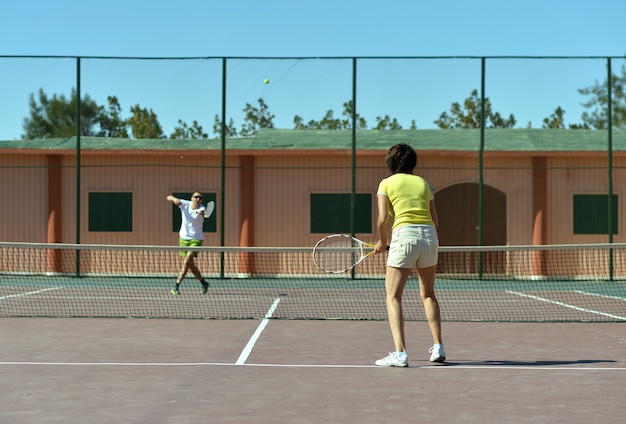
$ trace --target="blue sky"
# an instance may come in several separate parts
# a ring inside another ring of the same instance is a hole
[[[340,118],[343,103],[352,97],[352,61],[343,57],[464,57],[460,59],[401,59],[359,60],[357,66],[357,110],[373,126],[377,116],[389,115],[407,129],[413,119],[419,128],[434,128],[433,121],[454,102],[461,102],[480,86],[480,60],[465,58],[471,56],[624,56],[626,52],[626,3],[614,0],[525,1],[509,2],[480,0],[439,2],[415,0],[385,2],[326,0],[296,2],[283,0],[249,1],[180,0],[176,2],[160,0],[142,1],[33,0],[26,2],[7,0],[0,7],[0,56],[25,55],[124,57],[307,57],[303,60],[234,60],[227,63],[227,117],[240,127],[246,102],[256,106],[260,97],[267,103],[278,127],[292,128],[294,115],[319,121],[329,108]],[[209,132],[215,115],[221,112],[221,60],[147,61],[135,60],[85,59],[81,60],[81,92],[103,105],[108,95],[117,95],[126,116],[133,104],[155,110],[166,134],[171,133],[178,119],[190,123],[195,119]],[[506,116],[514,114],[520,127],[541,128],[541,121],[560,106],[566,111],[566,123],[579,123],[584,99],[576,90],[604,81],[606,59],[581,60],[486,59],[486,92],[495,110]],[[76,62],[71,59],[0,59],[0,141],[21,138],[23,118],[28,115],[28,96],[42,88],[48,94],[68,94],[75,83]],[[612,66],[615,72],[626,62],[615,58]]]

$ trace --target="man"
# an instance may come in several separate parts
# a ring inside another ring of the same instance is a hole
[[[180,208],[182,221],[179,233],[179,245],[185,247],[201,246],[204,240],[203,229],[204,216],[205,208],[202,204],[203,195],[199,192],[194,192],[190,200],[180,199],[172,195],[167,195],[167,200],[175,204]],[[195,258],[199,253],[196,251],[181,251],[180,255],[184,258],[183,265],[177,279],[175,286],[169,291],[174,295],[180,295],[180,285],[189,270],[201,284],[203,294],[207,293],[209,285],[203,277],[195,262]]]

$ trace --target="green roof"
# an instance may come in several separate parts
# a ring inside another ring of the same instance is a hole
[[[608,130],[511,129],[486,129],[484,133],[485,151],[514,152],[545,152],[608,151]],[[407,143],[419,151],[446,151],[471,152],[480,150],[481,132],[477,129],[456,129],[452,130],[360,130],[356,132],[356,147],[360,150],[385,150],[397,143]],[[231,150],[254,150],[258,151],[277,150],[352,150],[352,130],[301,130],[261,129],[255,137],[232,138],[226,139],[226,149]],[[81,150],[97,151],[102,150],[149,150],[154,151],[183,150],[221,150],[221,139],[180,140],[160,139],[122,139],[87,137],[81,137]],[[22,140],[0,142],[0,151],[7,149],[32,150],[76,150],[76,137],[62,139]],[[612,135],[612,147],[614,151],[626,151],[626,130],[613,130]]]
[[[492,151],[512,152],[525,151],[529,152],[596,151],[606,151],[608,147],[608,130],[560,130],[538,129],[486,129],[484,137],[485,150]],[[356,132],[356,145],[359,150],[385,150],[397,143],[406,143],[420,151],[480,151],[481,131],[477,129],[457,130],[362,130]],[[301,149],[352,149],[352,131],[292,130],[260,130],[253,142],[257,149],[260,144],[264,148]],[[626,131],[614,131],[612,135],[612,148],[617,151],[626,151]]]

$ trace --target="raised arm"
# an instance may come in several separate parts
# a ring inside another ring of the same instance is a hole
[[[171,202],[178,206],[182,203],[181,202],[180,199],[172,195],[168,195],[166,199]]]

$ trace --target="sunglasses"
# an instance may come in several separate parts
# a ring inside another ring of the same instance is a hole
[[[194,198],[199,199],[203,199],[203,197],[201,196],[191,196]]]

